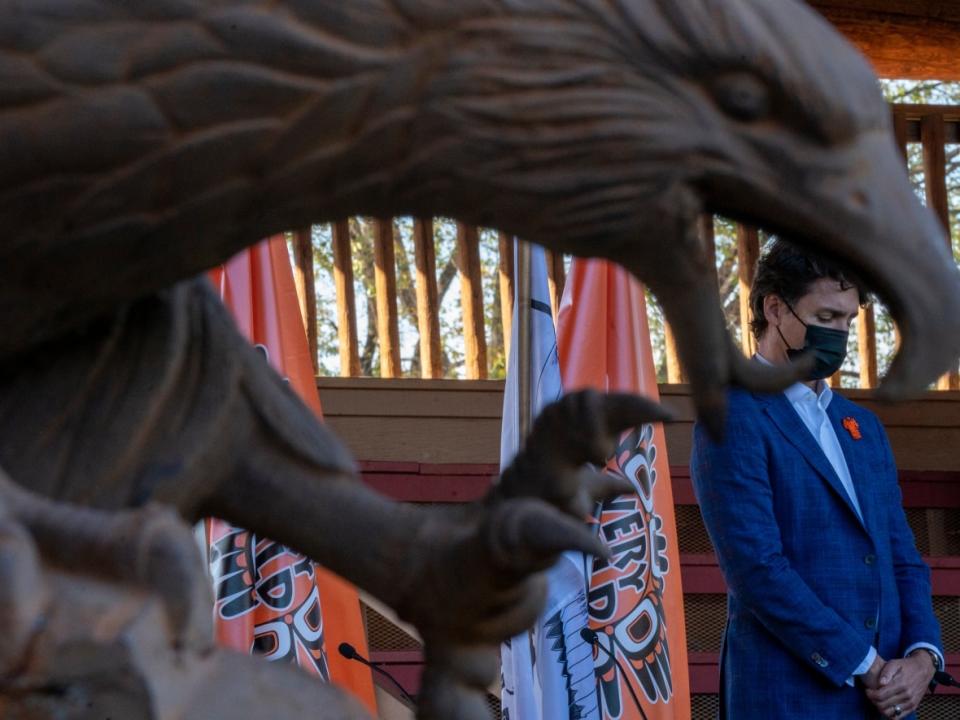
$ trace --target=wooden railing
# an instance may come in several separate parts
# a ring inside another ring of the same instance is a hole
[[[462,378],[483,380],[490,375],[489,339],[495,339],[494,354],[509,355],[514,280],[513,253],[511,239],[502,234],[497,237],[496,298],[501,312],[486,317],[477,228],[457,223],[454,261],[459,284],[462,331]],[[960,106],[894,105],[892,109],[896,141],[901,149],[916,188],[923,188],[922,198],[944,223],[948,239],[960,231],[950,219],[960,213],[960,207],[950,207],[951,193],[960,193]],[[330,272],[315,278],[315,249],[310,230],[290,233],[298,289],[313,357],[317,359],[317,285],[335,288],[339,375],[353,377],[363,374],[360,361],[354,267],[349,222],[344,220],[331,225]],[[415,294],[419,377],[438,378],[451,374],[442,364],[441,317],[433,219],[414,219],[412,230],[415,272],[411,271]],[[395,247],[398,242],[396,224],[392,219],[374,219],[369,239],[372,245],[376,339],[379,352],[379,376],[387,378],[402,377]],[[739,288],[738,310],[730,306],[728,320],[747,355],[755,351],[755,342],[750,329],[749,290],[761,244],[761,234],[754,228],[735,225],[736,267],[727,262],[723,271],[736,276],[718,277],[718,287],[734,282]],[[889,336],[891,324],[883,309],[870,306],[862,310],[856,327],[858,376],[846,375],[847,385],[875,388],[881,364],[878,357],[878,318]],[[564,258],[547,253],[552,310],[556,316],[565,281]],[[669,327],[663,326],[663,369],[667,383],[684,382]],[[702,218],[701,231],[706,247],[715,249],[718,226],[714,218]],[[939,380],[938,389],[960,389],[960,377],[955,370]],[[885,349],[897,341],[885,335]],[[835,386],[841,382],[841,373],[830,380]],[[722,224],[726,234],[730,224]]]
[[[893,116],[895,137],[910,171],[914,175],[909,149],[909,143],[919,143],[922,151],[922,172],[926,203],[937,215],[946,229],[946,237],[952,256],[955,252],[954,235],[960,228],[952,227],[951,219],[952,211],[960,213],[960,208],[951,208],[947,166],[948,146],[960,144],[960,107],[928,105],[893,105]],[[960,389],[960,375],[955,368],[938,381],[938,389]],[[865,325],[872,322],[872,307],[861,321],[867,332],[870,328]],[[868,335],[867,347],[875,347],[875,339]],[[874,354],[872,364],[876,362]],[[956,156],[956,148],[952,154]]]

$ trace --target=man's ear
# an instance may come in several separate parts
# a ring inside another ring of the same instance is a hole
[[[769,294],[764,297],[763,304],[764,316],[770,326],[779,327],[784,305],[782,300],[777,294]]]

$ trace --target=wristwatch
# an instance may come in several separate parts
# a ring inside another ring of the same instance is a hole
[[[928,688],[931,693],[935,692],[935,690],[938,684],[936,678],[936,672],[942,670],[939,656],[928,648],[918,648],[910,653],[911,656],[920,651],[926,652],[930,656],[935,672],[934,676],[930,682]]]
[[[935,671],[939,671],[943,669],[941,666],[939,656],[934,652],[928,648],[918,648],[912,652],[911,651],[911,656],[916,653],[920,651],[926,652],[930,657]]]

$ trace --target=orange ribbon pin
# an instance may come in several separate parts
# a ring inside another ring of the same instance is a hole
[[[854,440],[861,440],[862,436],[857,421],[852,417],[845,417],[842,422],[843,427],[844,427]]]

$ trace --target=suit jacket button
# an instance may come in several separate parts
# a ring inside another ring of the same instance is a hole
[[[811,656],[811,660],[817,665],[822,668],[827,667],[828,663],[819,653],[813,653]]]
[[[876,619],[872,618],[866,620],[864,624],[867,629],[874,629],[876,626]]]
[[[864,558],[864,562],[866,565],[870,565],[874,564],[875,560],[875,555],[871,554],[867,554]]]

